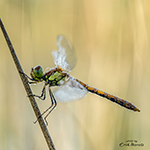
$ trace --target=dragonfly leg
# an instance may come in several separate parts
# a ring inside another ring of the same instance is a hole
[[[20,73],[24,75],[29,79],[36,82],[35,80],[31,78],[26,74],[23,72],[19,71]],[[29,83],[30,83],[30,82],[29,81]]]
[[[57,104],[57,102],[49,86],[49,93],[51,100],[51,105],[48,110],[49,110],[48,114],[44,117],[44,119],[47,125],[48,125],[48,123],[46,119],[50,113],[51,113],[54,108],[56,108]]]
[[[28,81],[29,84],[37,84],[39,82],[37,81],[36,81],[32,78],[31,78],[26,74],[24,72],[18,71],[22,74],[26,76],[24,77],[26,77],[30,80],[32,81],[30,82]]]
[[[27,82],[30,84],[37,84],[37,81],[33,81],[31,82]]]
[[[49,92],[51,100],[51,104],[50,107],[45,110],[37,119],[34,123],[36,123],[40,117],[42,117],[48,110],[49,112],[48,113],[44,118],[44,119],[46,123],[47,126],[48,124],[48,123],[46,119],[48,116],[56,106],[57,104],[57,103],[53,94],[49,86]]]
[[[42,100],[45,100],[46,96],[46,90],[45,89],[47,85],[47,84],[46,82],[43,88],[40,96],[36,95],[32,94],[34,95],[28,95],[28,97],[32,96],[37,97]]]

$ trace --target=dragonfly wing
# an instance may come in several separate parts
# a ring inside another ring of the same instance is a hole
[[[54,96],[59,100],[65,102],[71,101],[83,98],[87,93],[88,92],[86,88],[84,87],[73,78],[70,78],[69,81],[68,81],[57,90],[54,92]]]
[[[54,50],[52,53],[52,54],[54,58],[55,65],[63,69],[63,70],[70,71],[75,67],[77,60],[76,54],[74,49],[70,42],[62,35],[59,35],[57,38],[57,42],[58,50]]]

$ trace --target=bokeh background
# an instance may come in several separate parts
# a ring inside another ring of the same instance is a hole
[[[81,100],[65,103],[58,102],[57,108],[52,112],[48,118],[48,129],[55,145],[56,149],[61,150],[134,150],[141,149],[150,150],[150,55],[150,0],[94,0],[92,1],[80,0],[2,0],[0,2],[0,16],[5,26],[24,70],[28,75],[32,66],[41,65],[44,69],[54,67],[53,58],[51,54],[52,50],[57,49],[56,38],[58,34],[64,34],[73,44],[76,50],[78,61],[77,65],[71,73],[71,75],[90,85],[127,100],[136,105],[141,111],[140,113],[130,111],[96,95],[88,93],[86,97]],[[0,150],[44,150],[48,148],[38,124],[33,123],[36,119],[13,61],[1,31],[0,34]],[[119,144],[128,140],[137,140],[137,143],[143,143],[144,147],[136,146],[126,146],[120,147]],[[47,93],[47,99],[44,101],[36,100],[42,112],[50,105],[50,99]],[[40,95],[43,84],[39,84],[31,87],[34,93]]]

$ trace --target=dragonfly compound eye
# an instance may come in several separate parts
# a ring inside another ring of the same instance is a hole
[[[34,66],[36,67],[32,68],[30,74],[33,79],[38,80],[42,78],[43,74],[43,70],[41,66]]]

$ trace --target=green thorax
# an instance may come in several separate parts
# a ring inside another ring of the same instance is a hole
[[[68,74],[63,72],[62,71],[61,69],[57,68],[53,69],[51,69],[51,70],[44,74],[43,79],[44,80],[49,84],[52,86],[56,86],[64,84],[67,80],[68,78]]]

